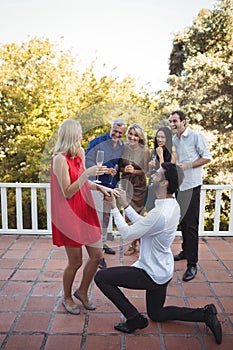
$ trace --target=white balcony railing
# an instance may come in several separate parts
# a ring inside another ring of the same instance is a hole
[[[50,183],[0,183],[1,195],[0,231],[0,234],[41,234],[46,235],[51,233],[50,204]],[[203,185],[201,192],[200,221],[199,230],[200,236],[233,236],[233,185]],[[213,217],[212,219],[213,225],[212,230],[205,231],[204,229],[205,219],[210,219],[206,208],[207,202],[208,191],[211,191],[211,196],[215,201]],[[30,211],[31,223],[30,227],[25,228],[23,223],[25,212],[24,205],[25,191],[27,191],[27,203],[29,200],[31,209]],[[227,219],[225,216],[224,220],[227,221],[227,230],[221,230],[222,210],[226,205],[229,205],[227,212]],[[42,201],[44,210],[44,220],[43,224],[39,223],[40,214],[38,211],[38,201]],[[9,224],[9,215],[14,216],[14,225]],[[9,207],[8,202],[12,205],[13,201],[16,204],[12,207]],[[111,220],[109,227],[110,231],[113,228]],[[226,201],[226,195],[230,199],[230,203]],[[41,224],[43,228],[40,228]]]

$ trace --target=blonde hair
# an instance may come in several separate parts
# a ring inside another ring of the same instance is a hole
[[[58,132],[58,136],[57,141],[55,145],[54,151],[54,155],[60,153],[64,153],[67,155],[69,154],[71,158],[73,158],[78,155],[80,156],[83,161],[84,159],[84,151],[78,139],[82,134],[82,129],[80,124],[77,120],[71,119],[67,119],[63,121],[63,122],[60,126]]]
[[[136,124],[131,124],[128,128],[127,130],[126,137],[128,137],[128,134],[131,129],[134,129],[137,134],[139,138],[139,143],[143,145],[146,145],[147,143],[147,138],[145,133],[143,127],[138,124],[134,123]]]

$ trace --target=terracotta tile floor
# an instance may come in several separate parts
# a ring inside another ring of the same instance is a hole
[[[91,350],[95,349],[102,350],[114,349],[129,350],[133,349],[180,350],[211,350],[216,349],[233,350],[233,237],[206,238],[200,239],[200,248],[198,273],[195,279],[187,283],[182,282],[182,275],[186,266],[186,261],[175,262],[176,271],[173,279],[169,286],[166,305],[188,305],[194,307],[201,307],[209,303],[215,303],[223,329],[223,341],[221,345],[217,345],[211,332],[201,323],[174,322],[160,323],[150,322],[148,327],[129,335],[121,334],[114,330],[113,325],[121,320],[121,315],[114,305],[106,299],[93,283],[90,290],[92,300],[98,306],[95,311],[88,312],[80,305],[81,315],[68,315],[61,304],[62,294],[62,275],[66,262],[65,249],[52,246],[50,237],[40,236],[13,236],[5,235],[0,237],[0,350],[7,350],[65,350]],[[131,264],[136,257],[123,257],[123,250],[127,247],[122,245],[120,239],[116,237],[114,241],[108,244],[118,251],[116,255],[104,255],[109,266],[124,264]],[[124,290],[128,297],[132,299],[141,312],[145,312],[144,292],[140,291]],[[177,237],[172,247],[174,254],[180,251],[180,238]],[[77,287],[82,272],[78,272],[74,288]]]

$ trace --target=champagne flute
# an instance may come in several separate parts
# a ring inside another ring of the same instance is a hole
[[[156,169],[156,167],[154,164],[151,169],[151,174],[155,173]],[[156,155],[157,154],[153,153],[152,158],[153,161],[156,161]]]
[[[101,167],[104,161],[104,151],[102,151],[98,150],[97,153],[96,158],[96,162],[97,166]],[[99,175],[97,175],[96,180],[93,182],[100,183],[102,182],[99,179]]]
[[[117,185],[118,190],[119,189],[123,189],[122,181],[120,180]]]
[[[156,173],[156,167],[154,164],[151,168],[150,174],[149,183],[152,183],[152,175]],[[156,155],[157,154],[153,153],[151,159],[152,160],[155,162],[156,160]]]
[[[111,186],[113,181],[114,176],[111,176],[111,179],[109,183]],[[118,171],[118,165],[117,163],[114,167],[115,170]]]

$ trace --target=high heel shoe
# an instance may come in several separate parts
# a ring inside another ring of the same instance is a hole
[[[73,296],[77,298],[80,302],[81,300],[81,302],[85,308],[85,309],[90,310],[95,310],[96,308],[96,306],[91,302],[85,303],[85,302],[81,296],[79,294],[77,289],[73,294]]]

